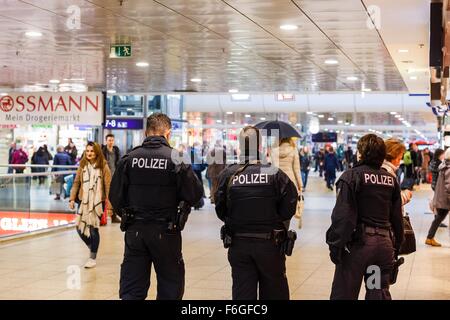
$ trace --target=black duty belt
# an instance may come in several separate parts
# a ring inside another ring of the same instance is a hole
[[[375,234],[382,235],[388,237],[390,236],[390,229],[383,228],[377,227],[365,226],[365,232],[371,234]]]
[[[252,238],[259,239],[270,240],[273,238],[273,234],[270,232],[268,233],[234,233],[233,235],[234,237],[243,238]]]

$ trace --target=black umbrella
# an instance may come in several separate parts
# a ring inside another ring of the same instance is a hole
[[[302,138],[298,132],[294,127],[287,123],[282,121],[265,121],[259,123],[255,125],[256,128],[261,129],[266,129],[267,131],[267,136],[271,134],[270,130],[278,130],[279,136],[280,139],[294,137]]]

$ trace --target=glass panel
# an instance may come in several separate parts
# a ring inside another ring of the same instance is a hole
[[[75,212],[68,209],[68,198],[71,186],[73,175],[66,171],[63,171],[67,174],[57,176],[53,176],[51,172],[35,173],[35,176],[28,174],[4,174],[0,175],[0,237],[4,237],[26,233],[74,223],[75,219]],[[55,200],[56,193],[60,193],[60,200]],[[45,167],[45,171],[50,170]]]
[[[148,97],[147,95],[147,106],[148,114],[159,112],[162,112],[162,96],[160,95],[153,96],[149,95]]]
[[[144,113],[143,112],[143,101],[144,97],[140,95],[116,95],[107,97],[106,110],[108,116],[118,116],[122,117],[126,116],[139,117],[143,117]]]

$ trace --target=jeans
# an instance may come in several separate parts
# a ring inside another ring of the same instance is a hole
[[[433,221],[430,227],[427,238],[430,239],[434,238],[435,235],[441,223],[443,222],[447,215],[449,211],[450,210],[444,209],[437,209],[437,212]]]
[[[85,235],[81,233],[81,232],[77,227],[77,232],[82,240],[87,245],[90,250],[91,254],[96,254],[98,250],[100,240],[99,229],[91,226],[90,229],[90,238]]]
[[[301,174],[303,186],[303,189],[305,189],[307,184],[309,172],[309,170],[301,170]]]

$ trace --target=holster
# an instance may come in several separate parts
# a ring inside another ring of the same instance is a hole
[[[121,210],[121,220],[120,227],[121,231],[125,232],[128,228],[135,220],[135,213],[132,209],[128,208],[124,208],[122,209]]]
[[[232,237],[226,226],[227,225],[223,225],[220,230],[220,237],[223,242],[224,248],[228,248],[231,246],[232,242]]]
[[[168,232],[172,232],[182,231],[184,228],[191,210],[191,206],[185,202],[183,200],[179,205],[177,212],[173,220],[174,221],[169,222],[168,228]]]
[[[292,254],[296,239],[297,239],[297,235],[296,231],[292,230],[290,230],[286,232],[286,236],[281,246],[282,252],[283,253],[287,256],[291,256]]]
[[[390,280],[390,284],[394,284],[396,283],[399,270],[399,267],[404,263],[404,259],[405,258],[401,257],[395,260],[391,275]]]

